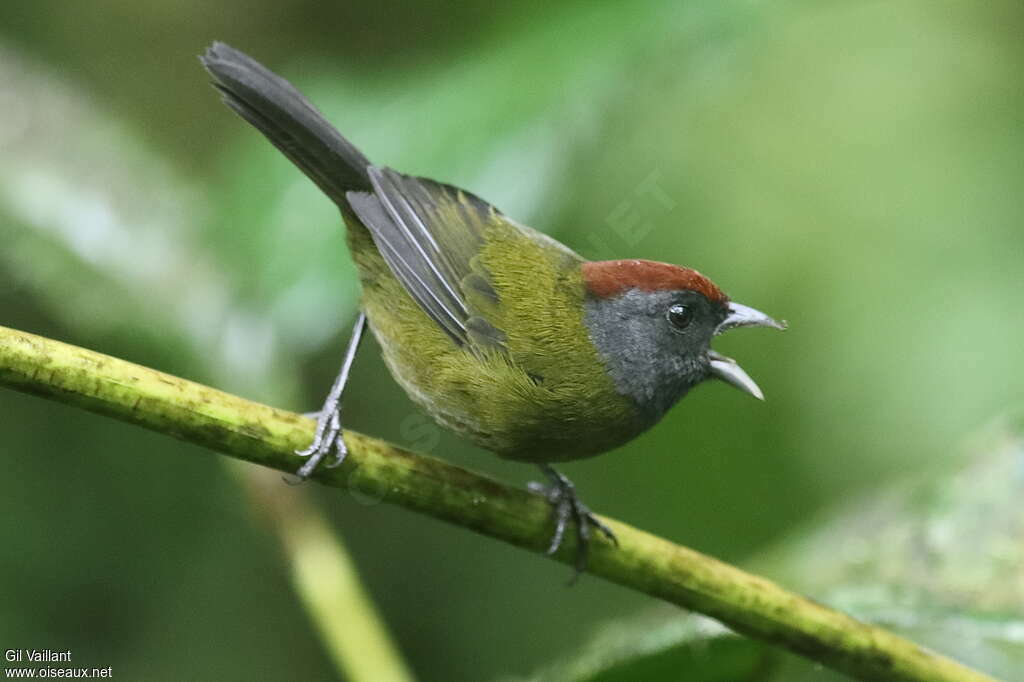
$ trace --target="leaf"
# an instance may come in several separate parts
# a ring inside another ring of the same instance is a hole
[[[956,469],[932,474],[925,483],[907,481],[861,501],[780,548],[758,566],[773,575],[785,575],[788,583],[858,617],[894,630],[996,676],[1013,680],[1024,666],[1024,504],[1024,413],[1002,417],[975,438]]]
[[[898,484],[854,504],[758,561],[754,572],[781,578],[781,582],[865,621],[877,624],[1002,679],[1014,679],[1024,667],[1024,509],[1019,501],[1024,498],[1024,414],[1001,419],[974,441],[958,470]],[[608,626],[579,653],[528,678],[533,682],[564,680],[587,682],[622,680],[776,680],[783,682],[842,680],[847,678],[795,656],[738,636],[713,621],[690,615],[667,616],[662,612]]]
[[[608,625],[600,632],[576,655],[549,667],[526,679],[530,682],[632,682],[638,680],[663,680],[705,682],[732,682],[761,679],[772,653],[768,648],[754,641],[735,635],[716,622],[699,616],[680,617],[676,613],[660,610],[637,619]]]

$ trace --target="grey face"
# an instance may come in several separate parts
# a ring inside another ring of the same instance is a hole
[[[605,362],[618,391],[633,399],[646,419],[653,422],[658,419],[694,386],[710,376],[712,369],[709,353],[712,338],[730,315],[729,309],[724,305],[711,302],[700,293],[688,290],[648,292],[632,289],[611,299],[590,299],[585,304],[585,319],[591,338]]]

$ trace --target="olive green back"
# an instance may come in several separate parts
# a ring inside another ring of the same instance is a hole
[[[479,254],[471,259],[471,271],[489,282],[493,295],[467,285],[463,290],[472,313],[486,320],[504,335],[503,345],[475,340],[460,346],[412,299],[378,252],[368,231],[351,212],[345,211],[350,248],[360,273],[363,290],[363,305],[391,373],[413,399],[442,424],[469,437],[477,444],[508,458],[535,461],[555,461],[585,457],[613,449],[645,428],[630,400],[616,392],[583,323],[584,286],[580,267],[584,260],[557,242],[496,212],[490,213]]]

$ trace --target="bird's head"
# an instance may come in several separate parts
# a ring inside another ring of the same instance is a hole
[[[760,399],[764,397],[757,385],[736,362],[710,349],[713,337],[735,327],[760,326],[784,329],[785,325],[752,308],[731,301],[712,281],[695,270],[669,264],[644,260],[586,262],[582,267],[587,293],[585,301],[585,323],[617,389],[634,400],[646,417],[656,420],[693,387],[708,378],[718,378]]]

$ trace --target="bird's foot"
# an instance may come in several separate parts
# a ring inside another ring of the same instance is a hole
[[[608,526],[601,522],[579,498],[571,481],[565,476],[549,466],[543,464],[541,468],[551,481],[550,487],[535,482],[529,485],[531,490],[544,494],[553,508],[555,515],[555,530],[546,553],[551,556],[561,547],[568,524],[572,521],[576,529],[577,545],[575,572],[569,584],[573,584],[586,569],[591,533],[591,529],[596,528],[613,544],[618,545],[617,538]]]
[[[317,425],[313,441],[307,448],[295,451],[295,455],[309,458],[296,472],[297,479],[296,483],[304,481],[314,472],[321,461],[333,451],[334,455],[333,460],[326,465],[330,468],[336,467],[342,464],[348,452],[342,433],[340,411],[337,405],[332,406],[326,405],[322,412],[309,415],[317,418]]]
[[[295,454],[309,459],[296,471],[297,483],[304,481],[314,472],[322,460],[334,450],[334,458],[327,466],[331,468],[341,465],[348,452],[343,436],[341,421],[341,399],[345,387],[366,326],[366,317],[364,313],[360,313],[357,318],[340,371],[319,413],[304,415],[317,418],[317,424],[313,441],[307,448],[295,451]]]

